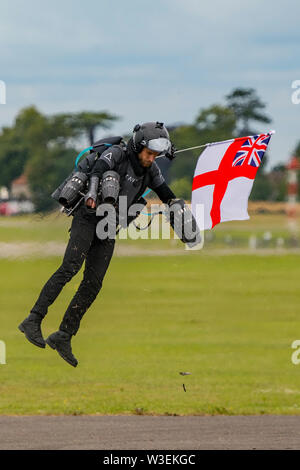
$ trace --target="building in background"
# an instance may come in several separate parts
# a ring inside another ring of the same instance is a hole
[[[29,188],[27,176],[23,173],[21,176],[13,180],[11,186],[11,190],[10,195],[11,199],[24,200],[31,200],[32,196]]]
[[[0,188],[0,215],[8,216],[23,213],[31,213],[35,211],[35,207],[31,199],[32,195],[29,187],[27,178],[25,174],[22,174],[21,176],[12,181],[10,193],[7,188],[4,187]]]

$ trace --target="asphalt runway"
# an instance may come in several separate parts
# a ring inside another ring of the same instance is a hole
[[[300,416],[290,416],[267,415],[263,416],[188,416],[184,417],[150,416],[0,416],[0,450],[67,450],[71,449],[82,450],[86,449],[105,450],[198,450],[207,449],[211,450],[232,449],[300,449]]]

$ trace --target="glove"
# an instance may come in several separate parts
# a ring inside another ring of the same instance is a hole
[[[167,203],[169,209],[166,214],[167,219],[170,223],[174,231],[181,240],[182,242],[187,244],[191,248],[197,245],[201,240],[201,235],[196,221],[192,213],[188,207],[183,199],[170,199]]]
[[[176,155],[175,154],[176,150],[177,150],[173,143],[171,143],[171,147],[169,151],[165,153],[165,158],[166,156],[169,160],[173,160],[174,159]]]

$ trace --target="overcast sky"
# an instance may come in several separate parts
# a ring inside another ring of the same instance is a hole
[[[26,0],[0,0],[0,80],[5,81],[7,88],[6,105],[0,104],[0,126],[11,124],[21,108],[33,104],[45,114],[73,111],[90,110],[97,111],[106,110],[123,118],[112,127],[111,134],[127,133],[138,122],[157,120],[170,124],[181,122],[191,123],[201,108],[217,103],[224,103],[224,96],[236,87],[254,87],[267,106],[266,111],[273,119],[272,125],[257,125],[257,131],[276,129],[270,145],[270,165],[287,161],[300,136],[300,105],[292,104],[292,82],[300,79],[300,31],[299,24],[300,2],[296,0],[277,1],[265,0],[240,1],[234,0],[212,0],[205,2],[198,0]]]

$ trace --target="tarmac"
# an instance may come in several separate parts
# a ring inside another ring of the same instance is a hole
[[[7,450],[226,450],[246,450],[257,449],[267,450],[300,449],[300,416],[267,415],[251,416],[113,416],[7,416],[1,415],[0,420],[0,450]]]

